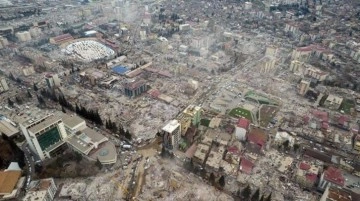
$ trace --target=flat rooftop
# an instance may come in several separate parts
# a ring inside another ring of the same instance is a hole
[[[0,120],[0,133],[2,133],[6,135],[7,137],[11,137],[16,134],[19,133],[19,130],[15,127],[5,120]]]
[[[56,123],[61,121],[62,120],[61,116],[56,115],[52,115],[46,118],[42,121],[41,122],[34,125],[29,128],[29,131],[33,133],[36,133]]]
[[[167,125],[162,128],[162,130],[168,133],[172,133],[174,130],[180,126],[179,122],[176,120],[171,120]]]
[[[0,174],[0,195],[9,194],[15,189],[17,183],[21,176],[21,171],[14,170],[11,170],[7,171],[1,171]]]
[[[109,139],[108,138],[92,129],[87,127],[78,134],[76,134],[66,140],[69,143],[79,151],[86,155],[87,155],[94,149],[102,143],[107,141]]]
[[[62,117],[63,122],[67,127],[72,128],[73,128],[78,125],[84,122],[85,122],[85,120],[81,118],[80,117],[75,115],[71,116],[64,114]]]

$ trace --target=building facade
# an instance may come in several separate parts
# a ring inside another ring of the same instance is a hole
[[[201,107],[193,105],[189,105],[183,112],[181,115],[181,117],[179,119],[181,126],[181,134],[184,135],[189,127],[192,126],[197,126],[200,124],[201,116]]]
[[[176,120],[171,120],[167,125],[162,128],[163,144],[164,148],[168,150],[173,151],[177,150],[179,146],[179,142],[181,137],[181,127],[180,123]]]
[[[50,201],[54,200],[55,195],[57,191],[57,188],[53,179],[54,178],[47,178],[49,179],[44,179],[33,181],[30,183],[29,188],[24,198],[23,197],[23,201],[35,201],[33,200],[40,201]]]
[[[299,94],[303,96],[305,95],[308,90],[310,86],[310,82],[305,80],[301,80],[301,81],[298,88],[299,88]]]
[[[35,120],[30,120],[26,122],[19,124],[20,128],[28,143],[31,150],[38,155],[41,160],[46,160],[44,159],[50,158],[61,153],[64,149],[66,145],[64,140],[67,136],[67,134],[61,117],[57,115],[49,115],[42,118]]]
[[[6,78],[0,78],[0,93],[4,92],[9,90],[9,87],[5,79]]]
[[[330,166],[330,167],[323,172],[320,178],[319,184],[318,185],[318,189],[324,191],[328,186],[338,187],[342,188],[343,187],[345,183],[345,179],[340,169]]]
[[[124,91],[125,95],[129,97],[129,98],[133,98],[138,96],[147,91],[148,88],[145,81],[143,80],[139,80],[137,81],[129,82],[124,85]]]

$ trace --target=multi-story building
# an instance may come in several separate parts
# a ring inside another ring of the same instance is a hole
[[[327,77],[329,74],[318,69],[312,67],[308,65],[305,65],[304,74],[305,75],[309,76],[319,81],[324,81]]]
[[[60,35],[55,37],[50,38],[49,41],[52,44],[60,44],[68,42],[73,40],[75,39],[71,36],[73,35],[71,35],[67,33],[67,34]]]
[[[241,141],[245,141],[246,139],[246,135],[249,129],[250,123],[251,123],[248,119],[244,118],[240,118],[236,126],[235,127],[235,135],[237,139]]]
[[[305,95],[308,90],[310,86],[310,82],[305,80],[301,80],[301,81],[298,88],[299,88],[299,94],[303,96],[304,95]]]
[[[0,78],[0,93],[4,92],[9,90],[9,87],[5,79],[6,78]]]
[[[129,98],[133,98],[140,95],[144,92],[146,92],[148,88],[145,81],[143,80],[136,80],[138,81],[134,81],[125,83],[124,88],[125,95],[129,97]]]
[[[199,125],[201,118],[201,107],[193,105],[189,105],[183,112],[180,117],[179,119],[181,126],[181,134],[184,135],[189,127],[191,126],[195,126]]]
[[[35,201],[33,200],[40,201],[50,201],[54,200],[55,195],[57,191],[57,188],[53,179],[54,178],[46,178],[48,179],[44,179],[33,181],[29,184],[27,193],[23,199],[23,201]]]
[[[47,159],[52,157],[62,152],[66,146],[64,140],[67,136],[67,135],[61,115],[58,115],[51,114],[44,117],[38,119],[32,120],[31,119],[25,122],[20,123],[20,128],[28,143],[31,150],[38,155],[41,160]]]
[[[171,120],[167,125],[162,128],[163,144],[164,147],[168,150],[172,150],[174,151],[178,149],[180,139],[181,135],[181,127],[180,123],[176,120]]]
[[[66,115],[64,115],[62,119],[63,119],[64,126],[66,131],[68,135],[72,135],[79,131],[83,130],[87,127],[86,124],[85,120],[84,120],[78,116],[74,115],[70,116]]]
[[[296,72],[300,71],[301,67],[302,69],[303,64],[304,63],[297,60],[293,60],[292,62],[291,60],[290,69],[292,72]]]
[[[330,166],[330,167],[325,170],[322,174],[318,185],[318,189],[324,191],[328,186],[343,187],[345,183],[345,179],[340,169]]]
[[[309,188],[310,189],[314,186],[317,181],[317,176],[319,172],[320,168],[315,163],[311,163],[306,161],[301,161],[303,162],[298,163],[298,168],[297,170],[295,179],[298,184],[305,188]]]
[[[61,82],[60,79],[59,79],[57,74],[46,74],[45,77],[46,82],[48,87],[51,89],[55,87],[59,87]]]
[[[356,200],[352,198],[352,193],[344,189],[332,186],[327,186],[327,187],[325,190],[325,191],[320,199],[320,201],[354,201]]]
[[[360,134],[357,134],[354,139],[353,144],[354,142],[353,146],[353,149],[359,153],[360,153]]]

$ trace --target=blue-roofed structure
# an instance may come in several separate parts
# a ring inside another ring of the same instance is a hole
[[[112,68],[113,72],[121,75],[125,75],[129,70],[129,69],[123,66],[116,66]]]

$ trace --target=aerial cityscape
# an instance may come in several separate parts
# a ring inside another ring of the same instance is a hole
[[[186,201],[360,201],[360,1],[355,0],[86,0],[0,0],[0,201]]]

